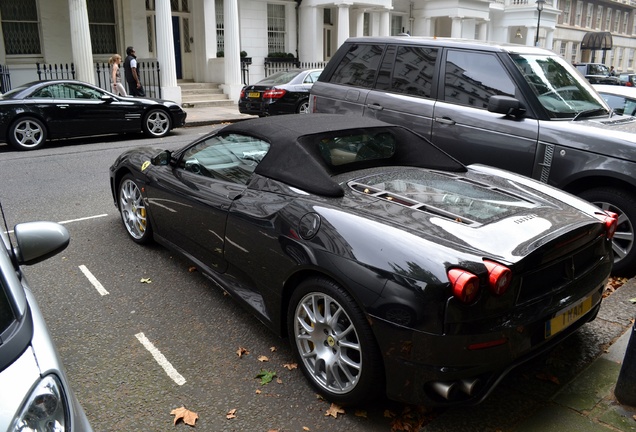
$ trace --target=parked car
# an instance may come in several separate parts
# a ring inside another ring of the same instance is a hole
[[[405,126],[418,132],[464,163],[484,163],[525,175],[562,189],[619,214],[619,228],[614,240],[615,273],[630,276],[636,272],[635,226],[636,222],[636,119],[630,116],[617,116],[586,80],[568,63],[551,51],[535,47],[438,38],[400,37],[349,38],[336,52],[311,90],[311,112],[356,114]]]
[[[632,73],[622,73],[618,75],[619,80],[620,80],[622,85],[630,87],[636,87],[636,74]]]
[[[309,104],[309,92],[313,84],[318,78],[322,69],[293,69],[291,70],[278,72],[252,85],[244,86],[241,92],[239,102],[239,112],[246,114],[262,116],[298,113],[307,113]]]
[[[166,136],[170,130],[185,125],[186,113],[174,102],[156,99],[118,96],[87,83],[71,80],[35,81],[15,88],[0,97],[0,141],[9,143],[14,148],[20,150],[34,150],[42,147],[48,139],[66,138],[105,134],[116,134],[130,132],[144,132],[147,136],[155,138]]]
[[[636,116],[636,88],[632,87],[624,86],[600,85],[594,85],[594,87],[616,114],[623,115]]]
[[[610,69],[606,65],[599,63],[574,63],[573,66],[584,75],[587,80],[592,84],[622,85],[618,77],[612,75]]]
[[[559,190],[514,173],[481,165],[467,167],[406,128],[352,115],[290,115],[250,120],[229,125],[174,152],[146,147],[123,152],[109,169],[112,194],[128,236],[138,244],[154,240],[184,255],[215,283],[236,298],[277,334],[288,336],[306,378],[327,398],[337,403],[360,403],[385,391],[391,399],[433,405],[480,402],[511,368],[552,347],[596,315],[612,264],[611,238],[616,227],[616,216]]]
[[[71,389],[60,359],[33,294],[19,266],[35,264],[64,250],[69,242],[68,231],[61,225],[49,222],[18,223],[14,229],[14,245],[4,230],[0,229],[1,244],[0,263],[0,389],[0,431],[49,431],[84,432],[92,430],[84,412]]]

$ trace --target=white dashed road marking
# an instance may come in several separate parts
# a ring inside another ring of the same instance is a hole
[[[109,293],[103,286],[87,268],[86,266],[80,264],[79,268],[96,289],[102,296],[106,295],[110,294]]]
[[[176,384],[181,385],[185,384],[186,382],[185,378],[177,372],[175,368],[171,364],[159,350],[147,339],[143,333],[139,333],[135,335],[140,342],[153,356],[158,363],[164,370],[167,374]]]

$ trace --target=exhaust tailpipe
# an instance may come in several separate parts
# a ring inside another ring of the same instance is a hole
[[[432,382],[431,385],[432,389],[438,394],[447,400],[451,400],[454,396],[457,391],[457,382]]]
[[[473,379],[465,379],[460,381],[459,384],[459,389],[466,394],[471,396],[478,386],[479,386],[480,382],[479,378],[475,378]]]

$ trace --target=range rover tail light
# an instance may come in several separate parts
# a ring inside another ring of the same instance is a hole
[[[447,274],[452,288],[453,295],[460,301],[465,304],[473,303],[479,292],[479,278],[475,275],[465,270],[455,268],[448,270]]]
[[[495,295],[499,296],[505,293],[509,287],[512,281],[512,273],[510,269],[505,266],[489,260],[484,260],[484,263],[488,271],[488,286],[490,291]]]

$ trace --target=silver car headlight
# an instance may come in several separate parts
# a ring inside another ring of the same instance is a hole
[[[56,376],[52,375],[48,375],[42,379],[34,386],[14,421],[13,426],[9,431],[22,432],[64,432],[68,423],[68,403],[60,382]]]

